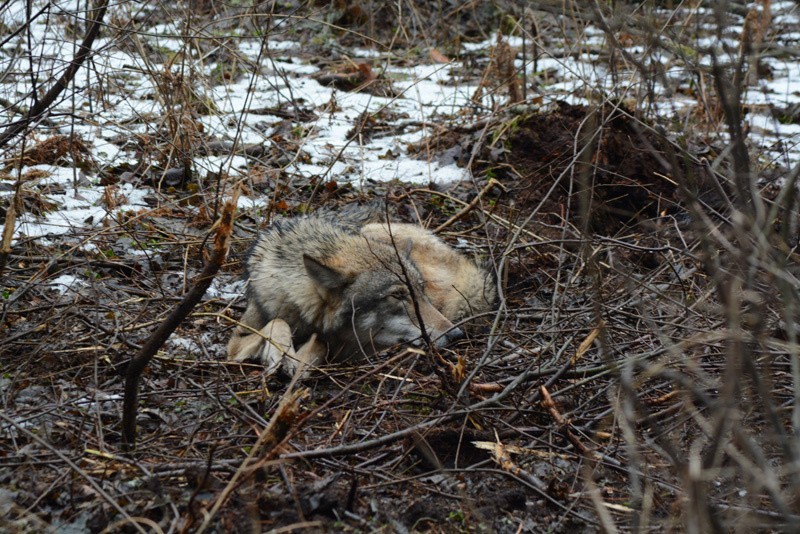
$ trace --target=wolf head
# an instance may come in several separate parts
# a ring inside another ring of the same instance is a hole
[[[385,255],[368,269],[349,272],[345,269],[335,267],[309,255],[303,255],[303,262],[308,275],[322,298],[328,304],[325,311],[331,315],[324,320],[331,328],[324,335],[329,342],[333,341],[347,352],[373,353],[400,343],[417,340],[423,337],[423,327],[429,338],[438,346],[443,346],[464,336],[463,332],[454,326],[451,321],[435,308],[423,291],[422,277],[414,264],[402,258],[392,249],[391,256]]]

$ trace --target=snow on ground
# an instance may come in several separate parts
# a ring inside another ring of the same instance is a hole
[[[121,208],[110,210],[104,206],[102,200],[104,189],[96,186],[79,171],[75,169],[45,165],[39,165],[25,169],[42,171],[46,176],[25,183],[26,187],[47,185],[54,186],[64,193],[54,193],[45,196],[55,204],[55,208],[44,215],[36,216],[26,213],[18,220],[15,235],[19,237],[42,237],[45,244],[54,238],[80,229],[101,228],[108,218],[113,219],[120,210],[133,210],[147,207],[143,199],[150,192],[145,188],[136,187],[131,184],[119,184],[117,193],[125,199]]]

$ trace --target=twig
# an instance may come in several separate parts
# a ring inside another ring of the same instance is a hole
[[[452,224],[456,221],[463,217],[475,208],[485,194],[496,186],[505,191],[506,189],[500,182],[491,177],[485,187],[464,207],[446,221],[433,230],[433,233],[438,233]]]
[[[542,403],[548,410],[556,424],[563,428],[568,439],[575,447],[580,454],[588,458],[590,456],[590,452],[586,447],[571,430],[571,423],[566,419],[562,415],[557,408],[549,392],[545,386],[541,386],[540,391],[543,398]]]
[[[504,470],[524,480],[542,492],[546,491],[547,485],[539,478],[535,474],[523,469],[514,462],[505,446],[500,440],[498,435],[492,451],[492,455],[495,462]]]
[[[203,270],[189,291],[171,313],[151,335],[136,355],[131,360],[128,366],[125,383],[122,426],[123,449],[129,450],[135,446],[138,385],[142,371],[167,339],[200,301],[223,263],[228,252],[239,190],[235,189],[231,200],[224,206],[221,216],[216,225],[216,233],[212,251],[206,262]]]

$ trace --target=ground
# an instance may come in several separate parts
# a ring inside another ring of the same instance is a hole
[[[796,433],[800,420],[797,327],[797,117],[775,80],[793,80],[784,52],[797,45],[798,20],[794,4],[761,2],[728,11],[730,31],[716,42],[733,61],[721,67],[710,61],[713,12],[700,6],[627,5],[629,21],[617,11],[518,10],[501,4],[446,10],[416,3],[409,14],[337,1],[326,7],[278,5],[284,18],[207,3],[142,8],[123,4],[107,14],[108,29],[92,60],[97,78],[40,123],[4,144],[0,213],[5,219],[0,326],[0,529],[8,531],[266,531],[501,532],[791,530],[799,525]],[[324,368],[297,382],[266,374],[258,364],[226,362],[224,346],[244,308],[242,263],[256,234],[276,220],[368,202],[383,202],[392,220],[422,224],[493,271],[500,289],[497,311],[470,321],[467,338],[443,349],[400,346],[368,359]],[[129,362],[193,287],[210,258],[224,202],[239,193],[229,253],[204,297],[146,366],[139,382],[135,448],[124,445],[121,415]],[[86,20],[48,12],[64,43],[82,39]],[[23,10],[3,20],[9,29],[35,27]],[[19,76],[4,95],[23,94],[31,76]],[[185,27],[162,23],[162,10],[189,21]],[[25,115],[5,102],[7,125]],[[4,57],[36,65],[7,46]],[[746,43],[764,44],[759,57],[748,55]],[[714,83],[723,71],[741,86]],[[603,71],[600,81],[576,71]]]

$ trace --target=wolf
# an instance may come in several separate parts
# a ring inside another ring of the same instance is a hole
[[[465,335],[453,322],[491,310],[496,294],[495,284],[488,270],[450,247],[429,231],[414,224],[370,222],[375,218],[363,215],[350,216],[346,210],[341,218],[327,212],[279,222],[257,239],[246,262],[247,288],[247,308],[228,345],[229,360],[260,359],[271,373],[281,368],[291,375],[299,365],[316,365],[324,359],[343,362],[357,355],[370,355],[398,344],[424,338],[442,347]],[[293,347],[310,339],[314,345],[295,352]]]

